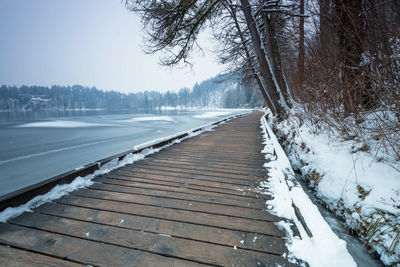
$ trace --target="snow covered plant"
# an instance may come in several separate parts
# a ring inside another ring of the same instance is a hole
[[[364,114],[365,121],[357,123],[350,117],[344,125],[350,134],[346,135],[335,126],[326,122],[309,117],[307,112],[298,105],[293,111],[292,117],[278,123],[269,114],[269,123],[285,149],[295,170],[301,172],[303,178],[313,190],[318,198],[324,203],[326,207],[343,220],[347,227],[356,233],[365,243],[367,247],[378,253],[383,263],[387,265],[393,265],[400,264],[400,174],[397,162],[390,155],[394,156],[396,148],[394,144],[390,145],[386,140],[399,138],[396,132],[379,128],[378,123],[385,121],[386,126],[389,120],[394,120],[394,114],[389,111],[382,113],[377,112]],[[366,135],[375,132],[385,138],[386,145],[383,145],[382,140],[376,140]],[[343,138],[352,134],[357,135],[352,138]],[[361,127],[370,129],[369,133],[361,129]]]

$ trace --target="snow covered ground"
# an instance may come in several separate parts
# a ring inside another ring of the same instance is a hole
[[[302,173],[303,178],[314,191],[317,197],[324,202],[326,206],[338,216],[343,219],[346,225],[360,236],[366,244],[379,254],[382,262],[387,265],[400,265],[400,172],[390,166],[375,160],[361,149],[357,149],[358,145],[351,140],[342,140],[338,136],[312,132],[310,126],[292,116],[290,120],[286,120],[277,124],[271,119],[269,123],[275,131],[285,148],[292,166]]]
[[[265,153],[267,162],[264,166],[268,169],[268,181],[261,182],[258,189],[261,193],[272,194],[273,199],[267,202],[269,211],[288,220],[282,220],[277,225],[287,233],[288,260],[295,262],[298,258],[308,263],[311,267],[316,266],[356,266],[356,264],[346,248],[346,243],[335,235],[316,207],[296,181],[293,169],[285,153],[264,117],[261,117],[261,128],[263,132],[265,148],[262,152]],[[289,220],[294,222],[299,230],[301,237],[295,236],[291,229]],[[300,212],[306,225],[304,227],[295,211],[296,207]],[[307,232],[308,228],[311,234]]]

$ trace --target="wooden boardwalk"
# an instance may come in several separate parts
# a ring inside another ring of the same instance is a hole
[[[264,180],[266,173],[263,167],[264,157],[260,152],[262,148],[262,137],[260,131],[260,111],[233,120],[199,136],[191,138],[161,151],[140,162],[123,167],[96,179],[96,183],[86,189],[81,189],[59,199],[36,208],[33,213],[25,213],[0,225],[0,266],[33,265],[70,266],[81,265],[104,266],[191,266],[201,265],[224,266],[287,266],[291,265],[280,255],[286,253],[284,234],[274,223],[281,220],[265,211],[267,196],[255,193],[254,188],[259,180]]]

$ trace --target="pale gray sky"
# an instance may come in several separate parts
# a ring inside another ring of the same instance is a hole
[[[208,53],[203,57],[198,54],[191,60],[194,64],[193,72],[190,68],[172,70],[158,65],[158,55],[144,55],[142,48],[142,34],[140,30],[140,21],[134,13],[127,11],[120,0],[0,0],[0,84],[13,85],[65,85],[80,84],[86,86],[95,86],[100,89],[127,92],[133,92],[147,90],[165,91],[170,90],[177,90],[185,86],[191,88],[195,83],[216,75],[225,68],[218,64],[213,53]],[[203,34],[200,43],[211,49],[213,48],[210,35]]]

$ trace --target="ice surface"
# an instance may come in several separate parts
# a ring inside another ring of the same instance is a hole
[[[128,120],[124,120],[121,122],[132,122],[149,121],[163,121],[174,122],[173,118],[172,118],[168,116],[148,116],[146,117],[138,117],[132,118]]]
[[[78,121],[74,121],[54,120],[56,121],[51,121],[35,122],[27,123],[16,126],[16,127],[25,128],[36,128],[40,127],[49,128],[68,128],[89,127],[110,126],[114,126],[116,125],[109,124],[105,124],[93,123]]]
[[[92,142],[79,145],[65,147],[57,149],[50,150],[37,153],[29,154],[22,156],[9,159],[0,161],[0,165],[2,165],[10,162],[22,160],[26,160],[27,159],[36,157],[50,154],[60,152],[89,146],[103,144],[101,143],[109,142],[109,140],[103,140],[105,141]],[[78,167],[74,169],[77,170],[82,167]]]
[[[221,116],[222,116],[232,113],[228,111],[212,111],[210,112],[206,112],[198,115],[194,115],[193,117],[198,119],[211,118]]]

